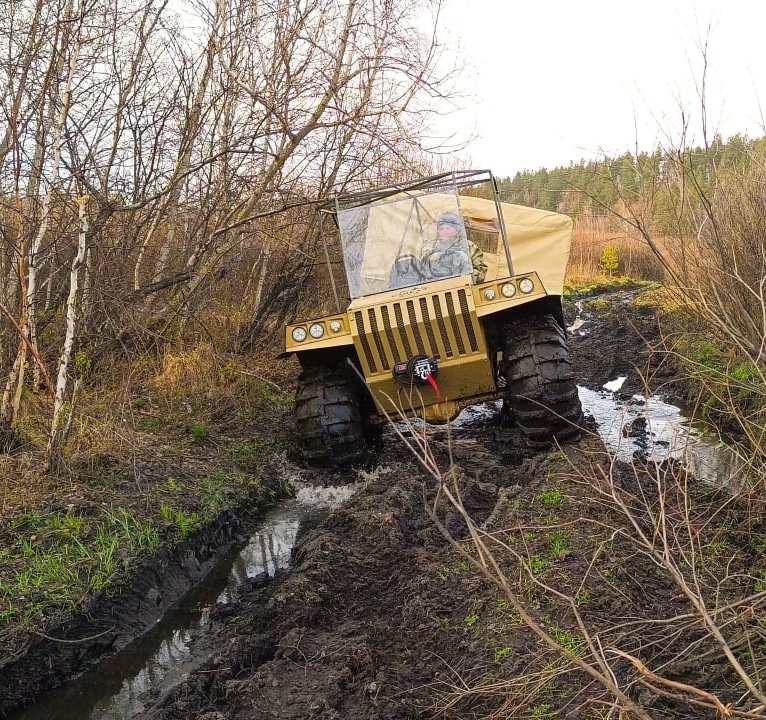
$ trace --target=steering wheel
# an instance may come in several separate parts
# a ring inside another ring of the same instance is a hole
[[[450,277],[465,274],[470,274],[472,271],[472,264],[470,258],[466,252],[462,250],[446,249],[448,250],[436,250],[431,252],[423,259],[422,268],[425,273],[428,277],[435,278]]]
[[[418,258],[411,254],[407,254],[396,257],[391,272],[389,282],[389,288],[395,288],[418,284],[426,279],[423,273],[423,269]]]

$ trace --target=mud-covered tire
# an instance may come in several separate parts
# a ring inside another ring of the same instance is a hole
[[[548,314],[533,316],[509,323],[503,329],[503,354],[506,383],[505,400],[513,414],[516,423],[522,431],[527,445],[536,448],[547,447],[555,440],[572,440],[579,436],[582,417],[582,408],[575,382],[572,378],[565,332],[553,316]]]
[[[303,457],[309,464],[336,467],[346,466],[362,461],[367,452],[359,401],[359,384],[354,377],[350,368],[338,365],[306,367],[300,375],[295,397],[295,416],[298,439]]]

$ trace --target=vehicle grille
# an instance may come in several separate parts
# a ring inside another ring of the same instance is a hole
[[[354,316],[359,340],[369,372],[374,373],[392,368],[395,363],[404,361],[416,354],[422,354],[444,359],[479,351],[479,330],[476,318],[472,317],[468,294],[464,288],[453,291],[414,298],[356,311]]]

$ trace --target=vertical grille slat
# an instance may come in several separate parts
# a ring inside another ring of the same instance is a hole
[[[381,306],[381,315],[385,332],[392,358],[392,362],[395,363],[402,358],[396,343],[393,331],[391,325],[389,309],[387,305]]]
[[[462,335],[460,331],[457,315],[456,316],[454,301],[452,293],[447,293],[446,298],[446,302],[451,326],[456,339],[456,341],[458,348],[458,352],[461,356],[465,354],[465,347]]]
[[[410,324],[414,335],[417,348],[419,354],[426,354],[426,350],[422,338],[413,300],[407,300],[406,303]]]
[[[371,332],[383,369],[390,370],[390,366],[387,357],[379,331],[376,313],[374,308],[370,308],[368,311]]]
[[[408,337],[404,325],[404,320],[400,303],[394,303],[394,314],[405,354],[405,358],[398,358],[401,360],[407,359],[413,355]]]
[[[425,297],[421,297],[419,301],[421,313],[430,347],[431,355],[435,356],[439,356],[441,355],[431,323],[428,308],[427,300]]]
[[[457,290],[460,304],[461,312],[471,348],[474,352],[478,351],[478,344],[475,331],[471,319],[466,292],[464,289]]]
[[[354,313],[360,340],[369,369],[373,373],[377,372],[377,367],[373,357],[366,330],[364,324],[363,314],[359,310]]]
[[[439,328],[440,335],[445,348],[446,357],[453,357],[454,354],[450,340],[444,320],[440,296],[436,295],[432,295],[432,300],[436,321]]]

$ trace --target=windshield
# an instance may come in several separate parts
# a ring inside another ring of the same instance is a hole
[[[457,192],[452,193],[443,190],[413,194],[338,211],[338,221],[350,294],[354,298],[434,280],[472,274],[472,264],[468,241]]]

